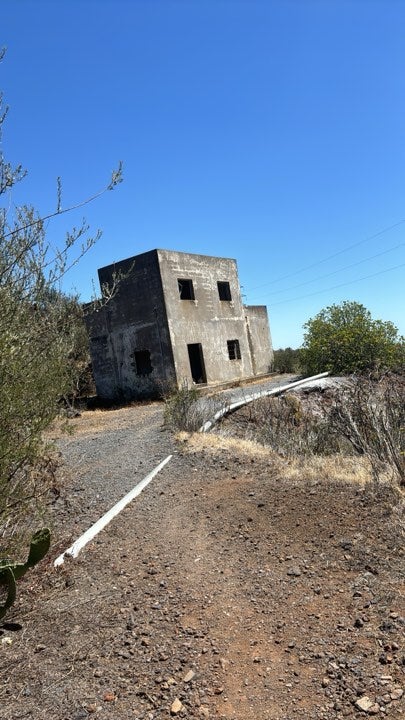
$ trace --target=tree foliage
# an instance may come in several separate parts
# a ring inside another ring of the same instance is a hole
[[[366,370],[399,369],[404,360],[404,339],[400,337],[394,324],[389,321],[373,320],[369,311],[361,303],[345,301],[339,305],[333,305],[324,309],[304,325],[305,332],[302,353],[302,363],[307,373],[312,374],[324,371],[329,371],[336,374],[342,374],[365,371]]]
[[[296,373],[300,372],[301,366],[301,349],[293,349],[290,347],[282,349],[274,350],[273,371],[281,373]]]
[[[20,525],[27,522],[27,510],[43,490],[46,461],[44,452],[43,433],[57,414],[59,399],[64,396],[71,396],[77,384],[77,372],[83,359],[83,326],[78,299],[61,293],[60,282],[67,270],[94,245],[100,234],[91,235],[85,220],[79,226],[67,232],[64,240],[52,246],[47,240],[45,228],[53,218],[67,212],[72,208],[62,209],[61,185],[58,180],[55,210],[43,217],[30,205],[14,207],[13,187],[24,178],[25,173],[21,166],[14,167],[4,159],[0,145],[0,540],[15,534]],[[0,134],[8,111],[0,94]],[[112,189],[121,179],[120,166],[104,190]]]

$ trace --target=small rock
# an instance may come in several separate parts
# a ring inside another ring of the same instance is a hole
[[[106,702],[111,702],[115,701],[116,697],[115,693],[111,691],[108,691],[104,693],[103,700]]]
[[[374,705],[374,703],[368,696],[364,695],[355,702],[356,707],[361,710],[365,712],[369,712],[370,708]]]
[[[195,672],[194,671],[190,669],[186,674],[183,679],[183,682],[187,683],[191,681],[195,676]]]
[[[94,703],[91,704],[86,707],[88,713],[91,714],[95,713],[101,710],[102,709],[101,706]]]
[[[398,700],[402,697],[404,692],[402,688],[398,687],[396,687],[391,691],[390,696],[391,700]]]
[[[297,566],[293,566],[287,570],[287,574],[288,576],[297,577],[301,576],[301,571],[299,567]]]
[[[176,715],[177,714],[183,709],[183,705],[179,699],[177,697],[172,703],[170,711],[172,715]]]

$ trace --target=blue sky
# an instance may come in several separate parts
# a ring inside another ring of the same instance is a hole
[[[92,227],[104,230],[100,242],[65,279],[65,290],[76,289],[84,300],[90,298],[96,268],[156,247],[237,258],[245,303],[267,305],[275,348],[302,344],[302,325],[324,307],[348,299],[363,303],[375,318],[393,321],[405,335],[405,205],[405,3],[401,0],[55,0],[2,0],[0,42],[8,51],[0,69],[0,86],[11,109],[3,131],[2,150],[7,160],[24,163],[28,178],[14,191],[12,202],[29,202],[45,214],[56,206],[56,177],[62,176],[64,207],[82,200],[103,186],[120,159],[124,164],[124,183],[78,213],[49,224],[48,235],[51,245],[60,242],[66,229],[85,215]]]

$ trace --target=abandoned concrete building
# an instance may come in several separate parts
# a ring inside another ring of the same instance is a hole
[[[117,276],[122,278],[112,299],[96,311],[91,312],[86,318],[95,381],[98,396],[105,399],[132,398],[149,395],[160,388],[197,384],[213,384],[243,379],[270,372],[273,354],[266,306],[243,306],[241,296],[236,260],[156,249],[99,269],[98,274],[102,291],[113,286]]]

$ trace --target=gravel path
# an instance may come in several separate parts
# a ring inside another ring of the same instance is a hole
[[[163,403],[152,403],[115,410],[86,412],[84,417],[77,418],[71,421],[72,435],[65,436],[56,443],[64,459],[60,482],[65,486],[56,508],[65,514],[65,529],[63,541],[66,542],[69,527],[72,541],[108,510],[159,464],[167,455],[177,452],[172,437],[163,427]]]
[[[2,720],[129,720],[168,720],[172,718],[246,720],[360,720],[370,715],[382,720],[402,719],[405,678],[404,631],[404,551],[398,497],[386,486],[376,487],[325,477],[288,479],[269,451],[254,449],[227,438],[198,435],[177,444],[162,428],[163,405],[153,404],[112,411],[87,413],[73,421],[77,432],[59,442],[67,464],[60,476],[61,496],[54,508],[54,535],[58,538],[49,557],[21,580],[17,602],[7,619],[22,624],[20,633],[0,628],[0,703]],[[52,559],[170,452],[174,458],[148,486],[75,560],[68,560],[55,571]]]
[[[64,541],[70,518],[72,523],[70,536],[73,541],[159,464],[168,454],[176,454],[177,448],[172,435],[164,427],[163,421],[164,405],[159,402],[128,407],[123,409],[87,412],[85,424],[82,417],[70,421],[71,434],[58,440],[57,445],[64,459],[63,484],[70,491],[62,494],[58,506],[66,514]],[[266,382],[219,392],[214,399],[201,397],[200,404],[206,407],[201,413],[208,419],[218,407],[243,398],[249,393],[280,386],[293,381],[297,376],[283,376],[270,379]]]

